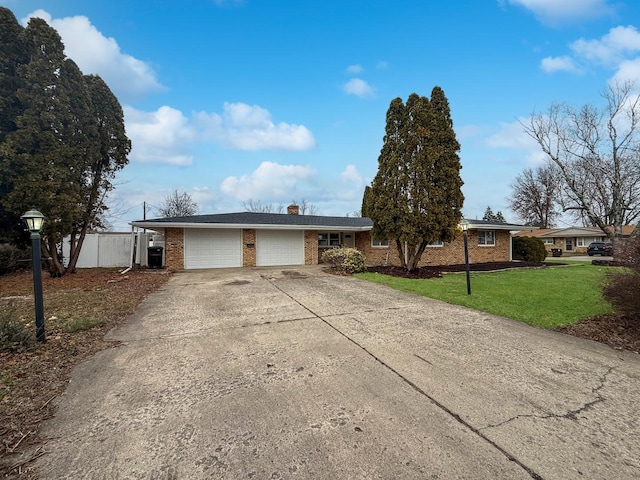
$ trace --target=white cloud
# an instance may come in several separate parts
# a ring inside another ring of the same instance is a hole
[[[605,35],[601,39],[591,40],[580,39],[572,43],[570,47],[577,56],[589,61],[601,63],[606,65],[617,64],[630,55],[637,54],[640,50],[640,33],[634,26],[619,26],[612,29]]]
[[[343,91],[348,94],[357,96],[361,98],[371,97],[374,93],[374,89],[365,81],[358,78],[352,79],[343,86]]]
[[[624,80],[638,81],[638,63],[640,59],[640,32],[633,26],[618,26],[613,28],[606,34],[599,39],[586,39],[582,38],[573,42],[569,46],[574,56],[547,57],[541,61],[541,68],[548,73],[559,71],[566,71],[576,73],[581,73],[590,65],[599,65],[616,70],[613,79]]]
[[[486,139],[486,146],[493,148],[504,148],[530,150],[535,150],[539,149],[537,142],[526,133],[523,124],[526,125],[530,119],[521,117],[519,120],[509,123],[501,122],[498,131]]]
[[[378,61],[376,65],[376,68],[381,70],[385,70],[387,69],[389,65],[387,61],[386,61],[380,60],[382,61]]]
[[[288,201],[294,198],[303,198],[308,189],[303,186],[315,177],[316,172],[311,166],[286,165],[265,161],[251,174],[238,177],[234,176],[227,177],[221,184],[221,191],[226,194],[240,201],[256,200],[265,203],[276,201]]]
[[[612,84],[615,84],[616,82],[621,85],[627,82],[631,82],[635,84],[636,89],[640,87],[640,57],[633,60],[623,61],[618,67],[618,69],[612,80]]]
[[[363,183],[364,179],[358,171],[356,166],[350,163],[340,174],[340,179],[345,182],[349,182],[354,183],[359,185]]]
[[[224,147],[250,151],[263,150],[281,150],[288,151],[307,150],[315,148],[316,143],[312,134],[305,126],[283,123],[274,124],[268,111],[256,105],[252,106],[244,103],[225,103],[223,114],[200,112],[196,114],[196,118],[204,130],[205,135],[218,141]]]
[[[355,64],[347,67],[347,72],[351,74],[357,74],[362,72],[363,70],[362,66],[357,64]]]
[[[132,143],[131,160],[146,163],[156,163],[182,166],[191,165],[193,160],[190,152],[189,145],[196,137],[197,132],[189,123],[189,121],[180,111],[164,105],[154,112],[145,112],[137,110],[129,106],[124,106],[126,132]]]
[[[555,25],[559,23],[595,18],[611,15],[614,11],[614,7],[608,4],[608,0],[506,0],[509,4],[523,7],[531,12],[542,22],[548,24]],[[499,4],[504,5],[505,0],[499,0]]]
[[[528,166],[534,166],[542,164],[546,159],[545,155],[542,151],[537,141],[526,133],[523,124],[527,125],[529,118],[520,117],[518,120],[510,123],[500,123],[498,131],[486,139],[485,146],[494,149],[506,149],[515,151],[508,156]]]
[[[567,56],[560,56],[558,57],[548,57],[544,58],[541,62],[541,67],[545,72],[550,73],[561,71],[571,72],[576,73],[580,72],[580,69],[576,63],[571,57]]]
[[[65,46],[65,54],[75,61],[84,74],[99,74],[117,97],[122,101],[127,102],[140,98],[149,93],[166,90],[158,81],[155,73],[149,64],[122,52],[118,44],[114,38],[106,37],[84,16],[78,16],[55,19],[47,12],[40,9],[29,14],[22,22],[26,24],[29,18],[36,17],[42,18],[59,33]]]
[[[367,181],[360,173],[355,165],[349,163],[339,175],[340,187],[336,189],[329,188],[326,192],[333,192],[334,197],[340,200],[354,200],[362,198],[364,187]]]

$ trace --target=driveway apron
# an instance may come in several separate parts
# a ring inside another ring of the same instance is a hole
[[[205,270],[176,273],[164,288],[148,297],[133,316],[107,336],[118,344],[77,367],[65,394],[59,398],[57,415],[44,426],[47,453],[36,463],[41,478],[176,479],[242,478],[251,479],[531,479],[640,478],[640,427],[636,403],[640,395],[640,356],[588,341],[536,328],[499,317],[400,292],[352,278],[325,274],[317,267]]]

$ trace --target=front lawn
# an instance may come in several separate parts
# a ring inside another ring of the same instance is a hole
[[[610,267],[597,266],[582,263],[563,266],[534,269],[519,269],[490,273],[471,273],[472,295],[466,295],[466,274],[445,274],[442,278],[428,279],[409,279],[373,273],[363,273],[355,276],[368,281],[384,284],[392,288],[432,298],[521,321],[548,329],[574,324],[580,320],[598,315],[613,313],[612,307],[601,297],[601,286]]]

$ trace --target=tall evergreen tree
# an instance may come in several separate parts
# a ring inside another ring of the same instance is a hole
[[[27,240],[24,230],[23,223],[20,219],[20,215],[7,208],[2,199],[14,188],[10,176],[4,174],[6,167],[4,163],[3,144],[7,134],[16,130],[16,121],[22,110],[22,105],[15,93],[18,87],[17,68],[29,61],[22,33],[23,29],[9,9],[0,7],[0,162],[0,203],[0,242],[21,243]]]
[[[393,99],[387,112],[384,142],[378,161],[379,168],[370,190],[363,200],[363,207],[374,222],[373,235],[379,238],[394,238],[399,253],[401,265],[410,270],[416,267],[427,245],[437,241],[450,241],[455,237],[460,220],[463,201],[461,187],[459,150],[460,146],[456,139],[448,102],[441,88],[436,86],[432,91],[430,99],[411,93],[405,106],[400,98]]]
[[[487,206],[487,207],[484,213],[482,220],[487,221],[496,221],[496,216],[490,206]]]
[[[42,232],[45,255],[51,258],[50,272],[57,277],[66,271],[62,259],[62,238],[72,235],[71,261],[68,268],[73,271],[82,241],[76,242],[76,234],[81,240],[89,227],[93,227],[104,209],[104,195],[112,188],[111,181],[116,172],[126,164],[130,143],[125,134],[122,109],[105,84],[97,77],[84,77],[75,63],[64,55],[64,48],[59,34],[42,19],[32,18],[26,28],[16,27],[6,9],[0,9],[0,27],[11,31],[11,36],[4,31],[0,37],[8,42],[12,51],[25,53],[3,63],[4,77],[0,77],[0,87],[9,98],[3,101],[15,108],[0,112],[0,124],[4,129],[0,135],[0,211],[16,216],[33,207],[40,209],[47,218]],[[16,33],[19,41],[10,40]]]
[[[82,173],[82,211],[71,234],[70,255],[68,269],[74,271],[85,236],[90,229],[103,227],[103,215],[106,208],[106,196],[114,188],[113,183],[116,173],[128,163],[127,156],[131,149],[131,143],[125,132],[123,111],[118,101],[104,81],[99,76],[89,75],[82,77],[86,86],[90,111],[86,123],[87,128],[91,133],[91,144],[86,153],[87,162]]]

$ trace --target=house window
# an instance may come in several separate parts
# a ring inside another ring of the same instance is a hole
[[[381,247],[388,248],[389,244],[389,243],[388,239],[377,239],[372,237],[371,242],[372,247]]]
[[[319,233],[318,238],[318,245],[321,247],[336,247],[340,246],[340,234],[337,232],[328,232],[326,233]]]
[[[553,245],[554,243],[554,239],[552,238],[544,238],[543,240],[544,244],[549,245]]]
[[[594,242],[603,241],[601,237],[577,237],[576,240],[576,246],[578,247],[582,247],[587,246],[591,243]]]
[[[486,231],[478,231],[478,245],[481,246],[495,246],[495,232],[490,230]]]
[[[444,242],[442,241],[438,241],[427,244],[427,247],[442,247],[444,246]]]

